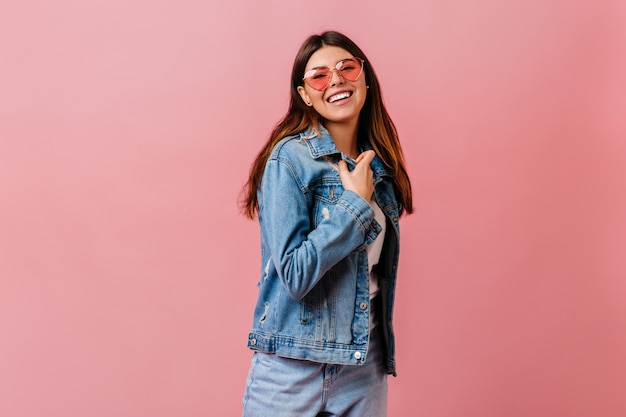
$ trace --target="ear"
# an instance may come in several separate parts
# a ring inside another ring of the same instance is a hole
[[[311,106],[312,104],[310,99],[304,87],[302,86],[298,86],[297,90],[301,97],[307,106]]]

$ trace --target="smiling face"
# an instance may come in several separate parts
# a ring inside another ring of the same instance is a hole
[[[323,91],[316,90],[305,82],[297,88],[302,99],[307,105],[311,106],[325,119],[326,123],[348,123],[357,125],[360,112],[365,102],[367,91],[364,72],[364,70],[356,81],[349,81],[343,78],[338,71],[332,71],[330,81]],[[353,58],[352,54],[340,47],[334,46],[324,46],[311,55],[306,65],[305,74],[315,68],[326,67],[334,70],[338,63],[348,58]]]

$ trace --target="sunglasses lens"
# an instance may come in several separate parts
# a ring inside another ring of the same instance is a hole
[[[350,81],[356,81],[359,77],[361,73],[362,69],[362,64],[360,60],[350,58],[352,59],[347,59],[342,62],[339,68],[339,72],[344,79]]]
[[[313,88],[319,91],[324,90],[327,86],[330,80],[331,76],[331,71],[326,68],[323,68],[308,72],[305,76],[305,81]]]

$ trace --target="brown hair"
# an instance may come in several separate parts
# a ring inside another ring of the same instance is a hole
[[[325,46],[336,46],[344,49],[353,55],[365,60],[366,69],[364,69],[366,83],[369,87],[367,97],[359,117],[359,141],[367,141],[392,175],[395,193],[402,212],[413,213],[411,184],[407,173],[403,154],[396,129],[384,106],[378,80],[374,70],[364,53],[358,46],[343,34],[333,31],[328,31],[318,35],[313,35],[306,39],[297,54],[292,68],[289,109],[281,121],[276,125],[267,141],[257,156],[251,168],[248,180],[243,190],[242,209],[244,214],[252,220],[258,209],[257,191],[260,186],[265,165],[276,143],[284,137],[298,133],[310,127],[316,127],[324,121],[313,108],[305,105],[297,90],[302,84],[302,77],[309,58],[318,50]]]

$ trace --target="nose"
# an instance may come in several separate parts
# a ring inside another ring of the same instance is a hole
[[[334,86],[339,84],[343,84],[345,81],[338,70],[334,69],[331,71],[331,75],[330,86]]]

